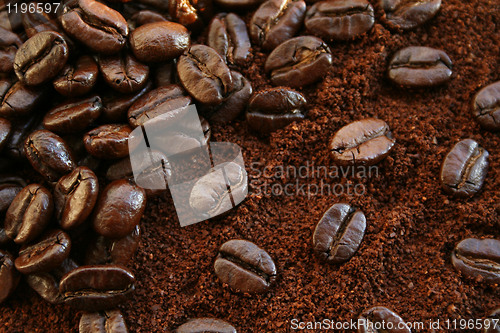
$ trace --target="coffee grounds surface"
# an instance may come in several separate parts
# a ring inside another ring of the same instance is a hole
[[[372,0],[378,17],[374,28],[357,41],[330,44],[334,66],[325,79],[302,90],[308,100],[308,115],[304,121],[290,125],[264,139],[249,131],[243,120],[212,128],[212,141],[230,141],[241,146],[249,174],[250,190],[246,200],[226,216],[183,228],[179,226],[172,200],[168,194],[150,200],[141,224],[143,237],[132,267],[137,279],[135,295],[120,307],[131,332],[169,332],[189,319],[199,317],[216,317],[232,323],[239,332],[290,332],[293,318],[303,322],[329,319],[337,321],[355,320],[364,309],[377,305],[389,307],[407,321],[478,319],[500,306],[500,288],[462,277],[452,266],[450,256],[455,245],[466,237],[500,239],[500,135],[481,129],[471,112],[471,101],[479,89],[500,79],[500,4],[493,0],[473,1],[445,0],[438,15],[424,26],[409,32],[398,33],[387,29],[380,22],[380,10]],[[310,173],[304,177],[276,173],[278,167],[322,166],[331,167],[333,163],[329,153],[329,141],[336,131],[350,122],[369,117],[381,118],[388,123],[396,140],[395,148],[369,177],[340,176],[335,178]],[[275,261],[278,271],[277,283],[266,294],[255,296],[241,295],[232,292],[217,279],[213,267],[219,246],[229,239],[246,239],[266,250]],[[367,231],[359,250],[351,260],[341,265],[327,265],[316,258],[312,249],[312,236],[315,226],[325,212],[333,203],[346,202],[364,211],[367,221]],[[63,305],[56,306],[48,304],[22,282],[13,296],[0,307],[0,332],[76,332],[81,313]],[[443,49],[453,61],[452,81],[442,87],[412,91],[397,88],[384,76],[391,55],[402,47],[420,45]],[[473,138],[490,153],[490,166],[483,189],[470,200],[452,199],[443,193],[439,181],[440,164],[447,153],[459,140]],[[254,59],[239,70],[251,81],[255,91],[272,85],[263,70],[266,54],[254,48]],[[345,191],[350,183],[364,189],[363,195],[314,194],[314,187],[324,184],[342,184]],[[280,194],[279,189],[291,183],[296,192],[291,195]],[[266,168],[269,178],[260,173]]]

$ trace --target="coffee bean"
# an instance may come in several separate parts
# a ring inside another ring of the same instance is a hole
[[[59,74],[59,76],[54,79],[53,84],[56,91],[62,95],[70,97],[80,96],[86,94],[91,91],[95,84],[96,84],[99,71],[96,63],[92,57],[85,55],[78,58],[78,59],[74,65],[66,65]]]
[[[111,122],[127,122],[127,114],[128,110],[137,100],[143,96],[152,89],[153,85],[151,81],[148,81],[143,88],[139,91],[135,93],[126,95],[118,94],[114,91],[108,92],[102,96],[103,108],[103,117],[107,120]]]
[[[156,71],[154,81],[157,87],[161,87],[161,86],[173,84],[178,82],[176,70],[176,65],[173,61],[171,62],[163,63],[158,65],[158,67],[156,67]]]
[[[305,18],[305,25],[308,32],[327,40],[348,40],[356,38],[370,30],[374,26],[375,18],[373,7],[365,0],[329,0],[315,3],[307,12]]]
[[[47,130],[37,130],[29,135],[25,141],[25,147],[26,155],[33,168],[50,181],[56,181],[63,175],[69,172],[75,168],[76,164],[73,158],[72,153],[61,137]]]
[[[215,105],[220,103],[227,98],[233,88],[231,73],[221,56],[213,49],[204,45],[192,45],[185,54],[180,57],[177,63],[177,70],[181,82],[190,95],[200,102],[209,105]]]
[[[170,15],[174,21],[178,22],[193,32],[199,32],[204,25],[204,20],[208,21],[213,15],[212,1],[206,0],[172,0],[168,2],[168,10]]]
[[[384,332],[391,333],[411,333],[411,329],[407,327],[403,319],[397,314],[391,310],[385,307],[380,306],[376,306],[364,311],[358,319],[358,322],[362,322],[364,325],[359,325],[358,330],[359,333],[380,333]],[[381,329],[375,327],[385,327]]]
[[[46,31],[53,31],[58,33],[62,35],[61,32],[62,29],[59,26],[56,20],[52,18],[50,12],[41,11],[29,11],[29,10],[22,14],[22,23],[27,36],[30,38],[38,33]],[[30,2],[33,3],[36,7],[36,2]],[[66,41],[67,36],[63,36]]]
[[[159,62],[168,61],[178,57],[189,47],[190,41],[190,37],[186,28],[180,24],[172,22],[157,22],[143,25],[133,31],[130,37],[130,43],[132,51],[138,60],[144,62]]]
[[[128,332],[123,316],[119,310],[112,310],[110,311],[97,312],[89,313],[84,313],[80,319],[79,328],[79,333],[128,333]]]
[[[500,333],[500,308],[497,308],[497,309],[490,313],[483,323],[483,328],[482,333]]]
[[[129,21],[129,27],[131,26],[134,28],[129,30],[133,31],[136,28],[143,25],[147,24],[160,22],[164,22],[169,21],[163,15],[157,12],[150,10],[140,10],[131,17]]]
[[[214,3],[219,6],[225,9],[237,10],[244,9],[249,9],[257,6],[264,2],[266,0],[214,0]]]
[[[0,153],[7,144],[11,134],[12,134],[12,129],[11,122],[8,120],[4,118],[0,118]]]
[[[60,230],[52,230],[40,238],[37,243],[27,246],[22,247],[19,253],[19,257],[15,261],[16,269],[23,274],[30,274],[49,271],[61,265],[64,260],[68,258],[71,248],[71,241],[69,235]]]
[[[366,218],[362,211],[356,209],[349,205],[344,203],[335,204],[328,209],[322,217],[316,227],[313,237],[314,250],[320,258],[330,263],[337,264],[343,263],[349,260],[357,251],[363,239],[366,227]]]
[[[3,250],[0,250],[0,286],[2,286],[0,289],[0,304],[4,301],[13,293],[17,286],[20,278],[19,274],[16,270],[14,264],[14,257],[9,253]]]
[[[112,159],[123,158],[129,154],[128,145],[128,137],[132,130],[128,125],[109,124],[111,125],[103,125],[92,130],[86,133],[84,137],[84,141],[85,147],[90,154],[98,158],[105,159]]]
[[[105,54],[113,54],[119,52],[125,45],[129,31],[126,21],[120,13],[101,3],[93,0],[75,0],[64,4],[59,19],[64,31],[85,45],[93,51]]]
[[[99,59],[99,67],[104,79],[109,86],[119,92],[124,93],[132,93],[141,89],[146,83],[149,76],[149,67],[136,60],[132,55],[123,52],[117,55],[101,57]]]
[[[321,39],[310,36],[301,36],[290,39],[284,42],[274,49],[267,59],[265,65],[265,70],[271,77],[273,84],[279,86],[281,85],[295,88],[308,85],[320,79],[328,73],[331,67],[332,61],[332,56],[329,48]]]
[[[441,167],[440,179],[443,188],[447,193],[459,198],[467,198],[472,196],[480,190],[484,182],[488,169],[488,161],[489,153],[484,148],[480,147],[478,143],[471,139],[466,139],[457,143],[446,156]]]
[[[14,125],[12,129],[11,134],[5,147],[4,151],[9,157],[18,161],[26,157],[24,145],[25,140],[32,131],[42,128],[41,118],[40,115],[34,115],[34,116],[26,118],[17,119],[13,124]]]
[[[59,289],[64,298],[65,303],[75,308],[90,311],[97,311],[114,308],[119,304],[122,304],[126,299],[134,290],[135,277],[132,273],[123,267],[111,265],[82,266],[68,273],[61,279]]]
[[[480,90],[474,98],[473,105],[473,112],[481,126],[486,129],[496,131],[500,130],[500,81],[494,83],[487,86]]]
[[[468,238],[458,243],[452,254],[452,265],[465,276],[474,280],[483,281],[488,284],[495,285],[500,283],[500,241],[495,239],[480,239]]]
[[[102,107],[102,102],[99,96],[94,95],[86,98],[75,100],[69,100],[57,106],[49,111],[45,116],[43,120],[44,127],[49,130],[58,133],[66,134],[80,132],[84,130],[100,116]]]
[[[18,81],[14,81],[9,79],[0,79],[0,97],[1,101],[0,108],[0,116],[7,118],[11,118],[24,117],[30,114],[39,106],[46,94],[47,90],[43,87],[29,87]]]
[[[62,228],[67,230],[75,228],[85,221],[92,211],[97,200],[99,186],[97,176],[89,168],[83,167],[77,167],[70,173],[60,178],[54,189],[54,196],[56,216]]]
[[[222,245],[214,265],[215,271],[219,279],[224,283],[228,284],[233,290],[251,294],[266,292],[276,279],[276,268],[274,263],[269,254],[253,243],[245,240],[230,240]]]
[[[450,80],[452,73],[452,62],[446,53],[440,50],[427,47],[417,46],[411,46],[398,51],[393,57],[389,64],[388,73],[389,78],[397,84],[402,86],[415,88],[422,87],[428,87],[442,84]]]
[[[0,213],[5,212],[9,207],[12,202],[19,192],[27,185],[24,179],[16,176],[1,175],[0,180]]]
[[[23,43],[19,36],[14,33],[13,32],[0,27],[0,73],[8,73],[14,71],[14,60],[16,52],[20,48]]]
[[[6,5],[9,2],[3,1],[0,5],[0,27],[1,27],[10,31],[17,31],[22,29],[22,18],[21,11],[9,10]]]
[[[249,59],[251,46],[245,22],[240,17],[233,13],[226,14],[222,13],[214,17],[210,24],[208,30],[207,45],[216,50],[229,65],[242,65]]]
[[[393,0],[380,0],[379,4],[385,13],[385,18],[390,27],[403,29],[405,30],[414,28],[423,24],[435,16],[439,10],[441,5],[441,0],[411,0],[407,1]]]
[[[50,191],[38,184],[30,184],[21,190],[14,199],[6,212],[5,223],[5,228],[6,234],[18,244],[24,244],[30,242],[39,236],[48,224],[52,216],[53,208],[53,200]]]
[[[377,163],[388,156],[395,143],[394,139],[388,125],[383,120],[372,118],[365,119],[353,122],[343,127],[335,134],[330,143],[330,147],[333,158],[336,163],[340,165],[372,165]]]
[[[225,333],[237,333],[236,329],[230,324],[222,320],[214,318],[195,318],[197,319],[192,319],[178,327],[173,333],[191,333],[202,332]]]
[[[295,121],[301,120],[305,118],[305,114],[306,98],[301,94],[293,90],[282,87],[263,90],[256,93],[249,100],[246,118],[249,126],[254,130],[263,134],[267,134],[290,124]]]
[[[106,186],[100,195],[92,217],[92,223],[95,231],[102,236],[110,238],[121,238],[130,234],[139,223],[146,205],[146,196],[144,190],[138,186],[126,180],[117,180]]]

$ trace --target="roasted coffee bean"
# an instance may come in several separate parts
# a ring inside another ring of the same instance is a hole
[[[133,31],[136,28],[143,25],[147,24],[160,22],[164,22],[169,21],[163,15],[157,12],[149,10],[140,10],[131,17],[129,21],[129,27],[131,26],[134,28],[129,30]]]
[[[385,18],[390,27],[405,29],[412,29],[423,24],[435,16],[439,10],[441,5],[441,0],[411,0],[407,1],[395,0],[380,0],[379,4],[385,13]]]
[[[458,243],[452,254],[452,265],[466,277],[494,285],[500,283],[500,241],[495,239],[480,239],[468,238]]]
[[[239,72],[231,71],[233,86],[233,90],[225,102],[215,106],[208,106],[200,105],[200,111],[209,118],[211,123],[216,124],[221,124],[229,122],[237,118],[245,109],[252,94],[252,87],[249,81],[242,75]]]
[[[67,43],[61,35],[52,31],[45,31],[37,34],[26,41],[19,49],[16,54],[14,62],[14,70],[19,80],[26,85],[38,85],[51,79],[57,75],[65,65],[69,57],[69,53]]]
[[[306,98],[301,94],[293,90],[281,87],[261,91],[253,95],[249,101],[248,109],[246,114],[246,118],[250,127],[254,130],[264,134],[267,134],[290,124],[295,121],[301,120],[305,118],[305,114]]]
[[[70,173],[60,178],[54,189],[54,196],[56,216],[62,228],[67,230],[72,229],[80,225],[85,221],[92,211],[97,200],[99,187],[97,177],[91,169],[84,167],[77,167]]]
[[[50,191],[38,184],[30,184],[21,190],[14,199],[6,212],[5,223],[5,228],[6,234],[18,244],[24,244],[30,242],[39,236],[48,224],[52,216],[53,208],[53,200]]]
[[[26,155],[32,167],[50,181],[56,181],[63,175],[69,172],[75,168],[76,164],[73,158],[72,153],[61,137],[47,130],[37,130],[29,135],[25,141],[25,149]]]
[[[214,318],[195,318],[197,319],[192,319],[178,327],[173,333],[194,333],[199,332],[228,333],[237,333],[236,329],[230,324],[222,320]]]
[[[333,158],[336,163],[340,165],[372,165],[377,163],[388,156],[395,143],[394,139],[388,125],[383,120],[372,118],[365,119],[353,122],[343,127],[335,134],[330,143],[330,147]]]
[[[36,107],[38,107],[43,98],[46,94],[47,90],[43,87],[29,87],[23,84],[19,81],[13,81],[9,79],[0,79],[0,97],[1,101],[0,108],[0,116],[7,118],[25,117],[34,111]]]
[[[60,230],[52,230],[40,238],[37,243],[21,248],[19,256],[15,261],[16,270],[24,274],[30,274],[49,271],[61,265],[66,258],[68,258],[71,248],[71,241],[69,235]]]
[[[163,63],[156,67],[156,71],[154,79],[154,81],[157,87],[160,87],[166,85],[177,83],[176,72],[176,66],[175,62],[171,62]]]
[[[406,87],[426,87],[440,85],[450,80],[452,73],[452,62],[446,53],[440,50],[427,47],[417,46],[411,46],[398,51],[393,57],[389,64],[388,73],[389,78],[397,84]]]
[[[496,131],[500,130],[500,81],[498,81],[485,87],[478,92],[473,101],[473,112],[481,126],[486,129]]]
[[[289,40],[276,47],[268,57],[265,64],[265,70],[271,77],[273,84],[279,86],[281,85],[295,88],[305,86],[319,80],[329,72],[332,62],[332,56],[329,48],[321,39],[310,36],[301,36]]]
[[[128,333],[128,332],[123,316],[119,310],[111,310],[102,312],[84,313],[81,318],[79,325],[79,333]]]
[[[21,11],[9,10],[5,5],[7,1],[2,1],[0,4],[0,27],[10,31],[17,31],[22,29],[22,15]]]
[[[180,24],[172,22],[157,22],[143,25],[133,31],[130,37],[130,43],[132,51],[138,60],[144,62],[159,62],[168,61],[178,57],[189,47],[190,41],[190,36],[188,30]]]
[[[118,55],[108,56],[99,58],[99,67],[104,79],[109,86],[119,92],[124,93],[132,93],[141,89],[146,83],[149,76],[149,67],[137,61],[132,55],[123,52]]]
[[[121,238],[126,236],[132,232],[141,219],[146,205],[146,196],[144,190],[140,187],[126,180],[117,180],[106,186],[100,195],[92,217],[92,223],[95,231],[102,236],[110,238]]]
[[[219,279],[224,283],[228,284],[233,290],[245,293],[261,293],[267,291],[274,282],[277,274],[275,265],[272,259],[267,252],[263,250],[253,243],[245,240],[230,240],[222,245],[214,265],[215,271]]]
[[[0,73],[8,73],[14,71],[14,60],[16,52],[20,48],[23,43],[19,36],[14,33],[13,32],[0,27]]]
[[[356,209],[349,205],[344,203],[335,204],[328,209],[322,217],[316,227],[313,237],[314,250],[320,258],[330,263],[337,264],[343,263],[351,259],[358,249],[363,239],[366,227],[366,218],[362,211]]]
[[[82,266],[68,273],[61,279],[59,289],[64,298],[65,303],[77,309],[92,311],[99,311],[113,308],[125,301],[128,295],[134,291],[134,286],[135,278],[133,273],[122,267],[111,265],[105,265],[103,266]]]
[[[369,31],[374,26],[375,18],[373,7],[365,0],[329,0],[315,3],[307,12],[305,18],[305,25],[308,32],[327,40],[349,40],[357,37]]]
[[[488,169],[488,161],[489,153],[475,141],[471,139],[466,139],[457,143],[446,156],[441,167],[440,179],[443,188],[447,193],[460,198],[467,198],[472,196],[480,190],[484,182]]]
[[[359,333],[380,333],[384,332],[391,333],[411,333],[411,329],[407,326],[402,318],[397,314],[391,310],[385,307],[380,306],[376,306],[364,311],[358,319],[358,322],[362,322],[364,325],[359,325],[358,330]],[[380,329],[376,327],[384,327],[384,329]]]
[[[29,10],[22,14],[22,23],[27,36],[31,37],[41,32],[48,31],[53,31],[61,34],[62,30],[55,19],[51,17],[51,13],[43,11],[29,11]],[[32,4],[36,7],[37,3],[35,2],[31,2],[28,6]],[[67,36],[63,36],[67,42]]]
[[[483,328],[482,333],[500,333],[500,308],[498,308],[491,313],[490,313],[483,323]]]
[[[7,144],[11,134],[12,134],[12,126],[10,121],[4,118],[0,118],[0,153]]]
[[[112,159],[123,158],[129,154],[128,147],[128,137],[132,130],[129,125],[123,125],[111,124],[109,125],[103,125],[92,130],[85,134],[84,139],[85,147],[90,154],[98,158],[105,159]]]
[[[174,84],[171,85],[163,86],[149,92],[132,105],[128,111],[128,120],[131,126],[135,127],[143,125],[149,120],[160,115],[170,112],[172,112],[172,117],[176,116],[178,112],[176,110],[187,106],[191,104],[192,100],[187,94],[182,87]]]
[[[177,70],[181,82],[188,92],[192,96],[201,103],[211,105],[219,104],[228,97],[233,88],[231,73],[221,56],[213,48],[203,45],[193,45],[185,54],[180,57],[177,63]]]
[[[9,253],[3,250],[0,250],[0,304],[4,301],[13,293],[17,286],[19,281],[20,275],[16,270],[14,264],[14,257]]]
[[[233,13],[225,14],[226,13],[221,13],[212,20],[208,29],[207,45],[216,50],[229,65],[242,65],[249,59],[251,46],[245,22],[240,17]]]
[[[204,21],[209,21],[213,14],[212,1],[202,0],[172,0],[168,2],[168,10],[171,17],[177,22],[188,28],[191,32],[198,32],[203,26]]]
[[[142,89],[136,93],[124,95],[116,93],[115,91],[109,91],[102,96],[103,108],[102,112],[105,119],[111,122],[127,122],[127,114],[128,110],[137,100],[143,96],[152,89],[153,85],[151,81],[148,81]]]
[[[18,161],[26,157],[24,146],[24,143],[29,134],[33,131],[42,128],[41,119],[40,115],[35,115],[31,117],[18,119],[13,124],[12,132],[4,149],[4,151],[9,157]]]
[[[214,0],[214,3],[219,6],[226,9],[232,9],[236,10],[243,9],[247,9],[258,6],[259,5],[265,1],[266,0]]]
[[[15,176],[1,175],[0,178],[0,213],[5,212],[9,207],[12,202],[17,195],[23,188],[27,186],[25,180],[19,177]]]
[[[127,22],[120,13],[101,3],[93,0],[75,0],[67,2],[63,5],[62,12],[59,18],[61,24],[66,33],[73,37],[85,45],[93,51],[105,54],[113,54],[118,52],[125,46],[127,38],[129,32]]]
[[[70,100],[63,103],[50,110],[44,117],[43,122],[45,128],[56,133],[67,134],[83,131],[100,116],[102,108],[102,102],[99,96],[95,95],[82,99]]]
[[[91,91],[97,81],[99,71],[96,63],[92,57],[85,55],[78,58],[78,59],[74,65],[66,65],[62,70],[59,75],[53,82],[53,86],[57,92],[65,96],[72,97],[84,95]]]
[[[86,253],[85,262],[86,265],[102,265],[109,264],[127,266],[137,249],[139,245],[141,235],[140,232],[140,228],[137,224],[131,234],[119,239],[112,239],[101,236],[97,236],[91,243]]]
[[[250,22],[249,32],[253,42],[266,50],[272,50],[283,42],[293,37],[299,30],[303,22],[306,10],[306,5],[304,1],[300,0],[268,0],[261,5],[254,14]]]

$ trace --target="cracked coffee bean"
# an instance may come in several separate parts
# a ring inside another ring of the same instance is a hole
[[[147,82],[149,75],[149,67],[136,60],[132,55],[123,52],[118,55],[108,56],[99,58],[99,65],[100,71],[106,83],[115,90],[122,93],[132,93],[141,89]]]
[[[96,84],[99,72],[97,64],[93,58],[87,55],[85,55],[78,58],[74,65],[66,65],[61,71],[58,76],[54,79],[53,84],[54,87],[57,92],[64,96],[73,97],[84,95],[91,91],[95,84]]]
[[[442,186],[446,193],[459,198],[468,198],[472,196],[480,190],[484,182],[488,169],[488,161],[489,153],[475,141],[471,139],[466,139],[457,143],[447,155],[444,160],[441,169],[440,178]]]
[[[275,265],[269,254],[253,243],[245,240],[230,240],[222,245],[214,265],[216,274],[223,283],[227,284],[235,291],[252,294],[266,292],[274,282],[277,274]]]
[[[83,313],[79,325],[79,333],[128,333],[124,318],[119,310],[111,310],[107,311],[88,313]]]
[[[343,166],[356,165],[373,165],[379,162],[383,159],[388,156],[395,143],[394,139],[388,125],[383,120],[372,118],[365,119],[353,122],[343,127],[335,134],[330,143],[330,148],[334,161],[338,164]]]
[[[222,320],[214,318],[195,318],[197,319],[192,319],[178,327],[173,333],[193,333],[198,332],[227,333],[237,333],[236,329],[230,324]]]
[[[0,304],[4,301],[13,293],[17,286],[20,278],[19,274],[15,268],[14,263],[14,258],[11,254],[6,251],[0,249]]]
[[[483,128],[494,131],[500,131],[500,80],[487,86],[480,90],[474,98],[473,103],[473,112],[477,119],[479,123]]]
[[[452,265],[466,277],[479,281],[483,281],[488,284],[495,285],[500,283],[500,241],[495,239],[480,239],[468,238],[458,243],[452,254]]]
[[[45,96],[47,91],[44,86],[36,87],[31,87],[24,85],[19,81],[6,78],[0,80],[0,116],[10,119],[24,117],[30,115],[38,107]]]
[[[102,103],[100,96],[94,95],[83,99],[73,100],[69,100],[57,106],[49,111],[45,116],[43,120],[43,124],[45,128],[51,131],[62,134],[70,134],[83,131],[101,115]]]
[[[131,126],[118,124],[110,124],[108,125],[103,125],[88,132],[84,135],[84,142],[86,150],[92,155],[101,159],[116,159],[125,157],[129,155],[128,138],[132,130]]]
[[[11,73],[14,69],[14,60],[17,50],[22,46],[23,42],[18,35],[13,32],[0,27],[0,73]]]
[[[398,28],[406,30],[415,28],[423,24],[435,16],[439,10],[441,5],[441,0],[380,0],[379,4],[385,13],[385,18],[390,27]]]
[[[411,46],[398,51],[393,57],[389,64],[388,71],[388,76],[392,81],[401,86],[413,88],[429,87],[443,84],[450,80],[452,73],[452,62],[446,53],[442,51],[428,47],[418,46]]]
[[[358,333],[411,333],[411,329],[406,326],[404,320],[397,314],[391,310],[385,307],[380,306],[376,306],[364,311],[358,319],[358,323],[360,321],[365,324],[358,326]],[[378,326],[380,327],[384,327],[387,329],[380,329],[374,328]],[[393,328],[388,328],[390,326]]]
[[[347,204],[342,203],[340,204],[335,204],[326,211],[317,225],[313,235],[313,242],[314,250],[320,258],[329,263],[340,264],[345,262],[352,258],[358,249],[363,239],[366,228],[366,219],[364,213]]]

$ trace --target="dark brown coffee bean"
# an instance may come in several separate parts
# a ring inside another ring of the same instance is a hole
[[[61,30],[56,20],[57,19],[52,18],[50,12],[40,11],[28,11],[22,15],[22,23],[27,36],[30,38],[38,33],[46,31],[53,31],[58,33],[62,35]],[[38,4],[35,2],[31,2],[35,6]],[[67,40],[66,36],[62,36]]]
[[[0,27],[0,73],[8,73],[14,71],[14,60],[16,52],[20,48],[23,43],[19,36],[14,33],[13,32]]]
[[[98,158],[105,159],[112,159],[123,158],[129,154],[128,145],[128,137],[132,130],[129,125],[117,125],[113,124],[111,125],[103,125],[92,130],[85,134],[84,139],[85,147],[90,154]]]
[[[293,37],[299,30],[303,22],[306,10],[306,5],[304,1],[300,0],[268,0],[261,5],[254,14],[250,22],[249,32],[253,42],[266,50],[272,50],[283,42]]]
[[[83,99],[73,100],[69,100],[57,106],[49,111],[44,117],[43,122],[45,128],[56,133],[67,134],[83,131],[100,116],[102,107],[102,102],[99,96],[94,95]]]
[[[440,178],[443,188],[447,193],[460,198],[467,198],[472,196],[480,190],[484,182],[488,169],[488,161],[489,153],[475,141],[471,139],[466,139],[457,143],[447,155],[444,160],[441,169]]]
[[[5,230],[8,236],[18,244],[24,244],[30,242],[39,236],[48,224],[52,216],[53,208],[53,200],[50,191],[38,184],[30,184],[21,190],[14,199],[6,212],[5,223]]]
[[[3,250],[0,250],[0,304],[4,301],[13,293],[17,286],[19,281],[20,275],[16,270],[14,264],[14,257],[9,253]]]
[[[4,175],[0,175],[0,213],[5,212],[9,207],[12,202],[17,195],[23,188],[27,186],[25,180],[19,177],[15,176]]]
[[[494,310],[494,311],[490,313],[483,323],[483,328],[482,333],[500,333],[500,308],[498,308]]]
[[[2,1],[0,4],[0,27],[10,31],[17,31],[22,29],[22,14],[20,10],[16,11],[17,10],[10,10],[6,7],[7,1]]]
[[[54,189],[54,196],[56,216],[62,228],[67,230],[72,229],[80,225],[85,221],[92,211],[97,200],[99,187],[97,177],[89,168],[83,167],[77,167],[70,173],[60,178]]]
[[[16,270],[24,274],[30,274],[49,271],[61,265],[66,258],[68,258],[71,248],[71,241],[69,235],[60,230],[52,230],[40,238],[37,243],[21,248],[19,256],[15,261]]]
[[[358,249],[363,239],[366,227],[366,218],[362,211],[356,209],[344,203],[335,204],[328,209],[322,217],[316,227],[313,237],[313,242],[314,250],[320,258],[329,263],[338,264],[343,263],[351,259]]]
[[[245,293],[261,293],[267,291],[274,281],[277,273],[275,265],[269,254],[253,243],[245,240],[230,240],[222,245],[214,265],[215,271],[219,279],[224,283],[228,284],[233,290]]]
[[[68,273],[61,279],[59,289],[64,298],[65,303],[75,308],[83,310],[97,311],[114,308],[119,304],[123,303],[126,299],[134,290],[135,277],[132,273],[123,267],[111,265],[103,266],[82,266]]]
[[[92,217],[92,223],[95,231],[102,236],[110,238],[121,238],[130,234],[139,223],[142,217],[146,204],[146,196],[144,190],[140,187],[126,180],[117,180],[106,186],[100,195]]]
[[[120,13],[101,3],[93,0],[76,0],[65,3],[59,19],[64,30],[70,35],[85,45],[93,51],[105,54],[113,54],[118,52],[125,46],[127,38],[129,32],[127,22]]]
[[[12,132],[4,149],[4,153],[13,159],[18,160],[24,159],[26,156],[24,147],[24,143],[29,134],[30,134],[35,130],[43,128],[40,115],[35,114],[34,116],[26,118],[17,119],[13,124]]]
[[[99,58],[99,67],[104,79],[109,86],[119,92],[124,93],[132,93],[141,89],[146,83],[149,76],[149,67],[137,61],[132,55],[123,52],[118,55],[108,56]]]
[[[119,310],[113,310],[109,311],[98,312],[88,313],[84,313],[80,319],[79,328],[79,333],[128,333],[124,318]]]
[[[466,277],[490,284],[495,285],[500,283],[500,241],[495,239],[480,239],[468,238],[457,244],[452,254],[452,265]]]
[[[214,3],[219,6],[225,9],[232,9],[236,10],[243,9],[247,9],[258,6],[259,5],[265,1],[266,0],[214,0]]]
[[[161,22],[165,22],[168,21],[165,16],[157,12],[150,10],[140,10],[131,17],[129,21],[129,26],[133,27],[134,28],[129,30],[133,31],[136,28],[146,24]]]
[[[130,43],[132,51],[138,60],[144,62],[159,62],[168,61],[178,57],[189,47],[190,41],[190,37],[187,29],[180,24],[172,22],[157,22],[143,25],[133,31],[130,37]]]
[[[214,105],[218,104],[227,98],[233,88],[231,73],[221,56],[213,49],[204,45],[193,45],[186,53],[179,58],[177,65],[178,74],[181,82],[191,96],[203,104]]]
[[[411,46],[398,51],[393,57],[388,68],[388,77],[397,84],[402,86],[418,88],[419,87],[428,87],[442,84],[450,80],[452,73],[452,62],[446,53],[440,50],[427,47],[417,46]]]
[[[295,121],[299,121],[305,118],[305,114],[306,98],[301,94],[293,90],[281,87],[261,91],[253,95],[249,101],[248,109],[246,114],[246,118],[250,127],[254,130],[263,134],[267,134],[290,124]]]
[[[23,117],[30,114],[39,106],[46,94],[47,90],[43,87],[29,87],[18,81],[14,81],[9,79],[0,79],[0,97],[1,101],[0,108],[0,116],[7,118]]]
[[[75,168],[76,164],[73,158],[72,153],[61,137],[47,130],[37,130],[29,135],[25,142],[25,147],[26,155],[32,167],[50,181],[56,181],[63,175],[69,172]]]
[[[4,118],[0,118],[0,153],[7,144],[10,137],[12,133],[12,126],[10,121]]]
[[[310,36],[300,36],[289,40],[276,47],[268,57],[265,64],[265,71],[269,74],[274,85],[281,85],[295,88],[308,85],[322,78],[329,72],[332,62],[332,56],[329,48],[321,39]]]
[[[335,134],[330,143],[330,147],[333,158],[336,163],[340,165],[372,165],[377,163],[388,156],[395,143],[394,139],[388,125],[383,120],[372,118],[368,118],[362,120],[356,121],[343,127]]]
[[[249,59],[251,46],[245,22],[240,17],[233,13],[226,14],[222,13],[216,16],[211,22],[208,31],[207,45],[216,50],[229,65],[242,65]]]
[[[127,122],[127,114],[128,110],[137,100],[143,96],[152,89],[153,85],[152,81],[148,81],[142,89],[136,93],[124,95],[116,93],[115,91],[109,91],[102,95],[103,109],[103,117],[107,120],[111,122]]]
[[[85,55],[78,58],[78,59],[74,65],[66,65],[62,70],[59,75],[53,82],[53,86],[57,92],[65,96],[72,97],[84,95],[91,91],[97,81],[98,73],[99,73],[97,64],[92,57]]]
[[[476,116],[478,121],[482,127],[489,130],[496,131],[500,130],[500,81],[498,81],[485,87],[479,91],[475,97],[474,96],[473,107],[474,115]]]
[[[369,31],[374,26],[375,18],[373,7],[365,0],[329,0],[315,3],[307,12],[305,18],[305,24],[306,28],[309,32],[326,40],[349,40],[357,37]]]
[[[439,10],[441,5],[441,0],[411,0],[407,1],[395,0],[380,0],[379,4],[385,13],[385,18],[390,27],[403,29],[405,30],[414,28],[423,24],[435,16]]]
[[[214,318],[195,318],[197,319],[192,319],[178,327],[174,332],[177,333],[193,333],[202,332],[225,333],[237,333],[236,329],[230,324],[222,320]]]
[[[404,320],[397,314],[388,308],[380,306],[376,306],[364,311],[358,319],[358,323],[363,323],[358,325],[358,333],[411,333],[411,329],[406,325]]]

